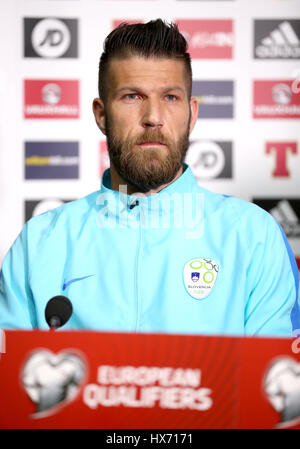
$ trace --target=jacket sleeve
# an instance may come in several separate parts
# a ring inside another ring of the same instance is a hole
[[[30,329],[35,327],[35,313],[33,300],[28,279],[28,261],[27,228],[26,224],[17,238],[4,259],[0,276],[0,328],[9,329]]]
[[[250,256],[247,277],[248,295],[245,307],[245,334],[250,335],[279,336],[291,336],[294,330],[300,327],[298,296],[299,276],[295,259],[284,233],[280,226],[270,214],[264,211],[262,214],[263,220],[255,227],[256,231],[250,238],[253,250],[249,248]],[[252,244],[256,238],[256,245]]]

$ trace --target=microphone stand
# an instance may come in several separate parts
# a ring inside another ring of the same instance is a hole
[[[54,331],[61,326],[61,322],[60,318],[56,316],[52,316],[49,321],[50,321],[50,330],[53,330]]]

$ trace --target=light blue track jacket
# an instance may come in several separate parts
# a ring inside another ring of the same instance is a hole
[[[28,220],[4,260],[0,282],[0,327],[7,329],[48,328],[45,318],[45,308],[49,299],[57,295],[67,296],[73,304],[73,314],[62,330],[84,329],[108,331],[157,332],[167,333],[288,336],[292,334],[292,328],[300,328],[297,292],[299,282],[296,263],[282,230],[272,216],[254,204],[236,198],[210,192],[199,186],[188,166],[184,164],[184,172],[178,179],[157,194],[146,196],[129,195],[110,189],[110,173],[107,169],[102,177],[101,190]]]

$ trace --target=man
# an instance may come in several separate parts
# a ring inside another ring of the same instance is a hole
[[[0,289],[0,326],[6,328],[47,328],[44,312],[48,300],[55,295],[66,295],[73,304],[73,315],[62,329],[87,329],[119,331],[243,335],[291,335],[292,329],[300,327],[297,299],[298,280],[295,260],[280,228],[271,216],[254,204],[210,192],[200,187],[184,160],[188,147],[188,138],[197,120],[197,101],[191,97],[191,65],[185,40],[176,27],[157,20],[145,24],[123,25],[114,30],[106,39],[99,67],[99,97],[94,100],[93,109],[97,125],[106,136],[111,164],[103,176],[100,191],[31,219],[26,225],[4,260]]]

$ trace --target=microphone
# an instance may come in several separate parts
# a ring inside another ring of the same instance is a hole
[[[139,205],[139,201],[137,200],[135,200],[131,205],[130,203],[129,209],[132,210],[135,206]]]
[[[56,329],[64,325],[69,319],[72,313],[73,309],[71,301],[67,297],[63,296],[55,296],[49,300],[46,306],[45,311],[45,317],[48,324],[51,329]]]

